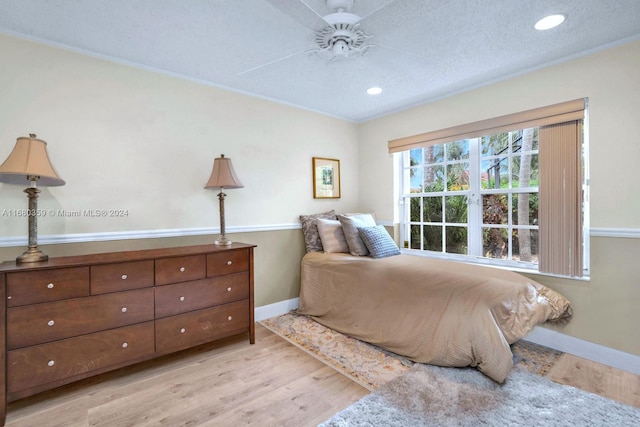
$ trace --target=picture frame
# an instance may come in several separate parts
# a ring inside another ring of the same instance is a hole
[[[340,161],[336,159],[317,157],[312,157],[313,185],[313,196],[315,199],[330,198],[341,198],[341,186]]]

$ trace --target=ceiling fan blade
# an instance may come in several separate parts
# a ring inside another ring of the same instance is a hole
[[[327,25],[322,16],[317,12],[303,0],[265,0],[285,14],[293,18],[297,22],[307,28],[314,30],[314,31],[322,28]]]
[[[303,51],[299,51],[279,58],[275,59],[254,67],[248,69],[241,72],[237,74],[239,76],[256,71],[262,68],[276,63],[293,57],[297,56],[301,54],[310,52],[309,50],[305,50]]]

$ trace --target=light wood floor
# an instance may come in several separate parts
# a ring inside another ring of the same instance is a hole
[[[548,373],[547,377],[558,383],[572,386],[581,389],[640,408],[640,375],[636,375],[629,372],[580,358],[570,354],[563,354],[559,360]]]
[[[231,338],[219,343],[123,369],[9,404],[6,427],[143,426],[315,426],[367,394],[367,390],[266,329],[258,324],[256,328],[256,344],[250,345],[246,336]],[[568,355],[564,355],[549,374],[555,381],[566,383],[640,407],[640,377]]]
[[[369,393],[366,389],[264,328],[256,324],[256,344],[250,345],[246,336],[231,338],[220,344],[210,345],[116,371],[9,404],[6,427],[142,426],[236,426],[242,425],[269,426],[315,426]]]

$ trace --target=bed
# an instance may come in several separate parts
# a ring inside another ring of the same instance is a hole
[[[506,270],[420,256],[403,254],[377,258],[341,252],[328,253],[310,250],[302,259],[299,313],[310,316],[321,324],[345,334],[407,357],[415,362],[454,367],[474,366],[497,382],[503,383],[513,366],[513,356],[509,345],[526,336],[536,325],[546,322],[565,322],[571,318],[572,310],[569,301],[558,293],[522,275]]]

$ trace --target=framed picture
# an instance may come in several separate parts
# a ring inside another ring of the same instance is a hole
[[[313,180],[313,194],[314,198],[341,198],[340,181],[340,161],[336,159],[314,157],[312,158]]]

